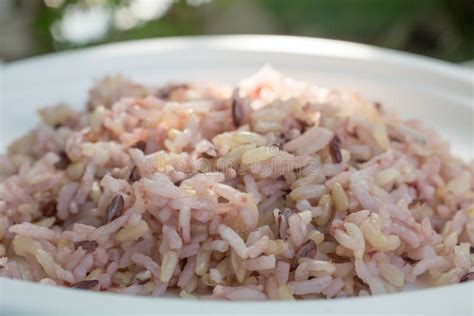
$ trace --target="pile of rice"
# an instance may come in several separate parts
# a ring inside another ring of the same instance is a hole
[[[40,110],[41,123],[33,130],[13,143],[0,159],[0,276],[74,288],[153,296],[174,293],[184,298],[196,297],[231,300],[288,300],[361,296],[402,291],[408,284],[441,285],[472,280],[474,273],[474,163],[467,164],[449,154],[449,144],[415,121],[402,121],[378,103],[366,100],[357,94],[328,90],[308,83],[287,79],[267,67],[245,80],[234,89],[224,86],[188,84],[170,84],[159,88],[143,86],[118,76],[106,77],[91,89],[86,112],[78,112],[63,104]]]

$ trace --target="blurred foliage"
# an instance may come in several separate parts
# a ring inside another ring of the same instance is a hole
[[[254,33],[261,33],[260,29],[265,29],[264,33],[310,36],[347,40],[413,52],[451,61],[457,62],[474,59],[474,33],[473,29],[474,1],[470,0],[279,0],[225,0],[203,1],[198,6],[195,1],[174,0],[164,15],[148,21],[144,21],[127,30],[120,30],[111,22],[103,38],[97,41],[81,44],[60,40],[52,33],[53,25],[63,19],[67,7],[71,5],[80,5],[86,7],[105,4],[113,13],[120,8],[129,5],[131,0],[65,0],[56,8],[43,4],[35,17],[32,27],[35,37],[35,51],[31,54],[37,54],[99,44],[109,42],[168,36],[233,33],[240,33],[248,29],[244,27],[252,17],[256,19]],[[166,0],[148,0],[152,1],[168,1]]]
[[[452,61],[458,61],[472,59],[474,50],[473,18],[474,14],[474,2],[469,0],[404,0],[390,1],[368,0],[346,0],[332,1],[328,0],[308,1],[273,0],[263,0],[262,4],[278,17],[284,27],[284,31],[291,34],[297,33],[302,35],[326,37],[354,41],[414,52]],[[301,7],[294,3],[304,3]]]

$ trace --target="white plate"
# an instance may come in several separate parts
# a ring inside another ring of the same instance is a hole
[[[194,80],[232,83],[255,72],[267,62],[285,74],[300,79],[309,80],[323,86],[357,90],[396,109],[404,117],[420,118],[452,142],[454,152],[467,159],[473,158],[473,74],[454,65],[412,55],[356,44],[329,40],[274,36],[219,36],[214,37],[178,38],[140,41],[110,45],[30,59],[5,65],[1,74],[1,102],[0,151],[4,151],[8,143],[36,124],[36,108],[59,101],[65,101],[78,108],[82,108],[89,88],[95,80],[107,74],[120,72],[138,81],[155,84],[173,80]],[[88,313],[101,312],[145,313],[150,312],[211,313],[222,314],[231,312],[236,313],[340,313],[367,312],[372,313],[473,314],[474,282],[438,288],[365,298],[288,302],[238,303],[182,300],[163,298],[144,298],[110,294],[78,291],[11,280],[1,279],[0,284],[0,312],[22,312],[35,311],[63,313],[69,311]]]

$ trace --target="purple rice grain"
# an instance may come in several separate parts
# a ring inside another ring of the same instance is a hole
[[[132,183],[137,181],[140,180],[141,177],[138,168],[135,166],[134,166],[131,172],[129,177],[129,181],[132,182]]]
[[[416,264],[418,261],[408,257],[403,257],[402,259],[408,263],[412,265]]]
[[[354,290],[358,292],[362,291],[370,292],[370,289],[368,285],[361,279],[357,276],[354,276]]]
[[[99,284],[98,280],[84,280],[70,285],[71,288],[82,289],[88,290],[93,288]]]
[[[59,155],[60,160],[54,164],[55,168],[60,170],[64,170],[69,166],[71,162],[69,158],[65,152],[61,152]]]
[[[40,206],[40,209],[44,217],[50,217],[52,216],[56,213],[56,209],[57,203],[55,200],[50,200],[44,204]]]
[[[162,98],[163,99],[169,99],[172,93],[177,90],[186,90],[190,88],[191,87],[187,84],[170,84],[162,88],[158,91],[158,97]]]
[[[124,207],[124,199],[122,195],[118,194],[112,200],[106,210],[107,219],[109,222],[111,221],[122,214]]]
[[[311,258],[315,257],[316,251],[316,247],[313,241],[309,240],[303,244],[298,250],[296,253],[295,258],[291,266],[294,270],[298,265],[298,259],[306,257]]]
[[[459,282],[462,283],[469,281],[473,281],[474,279],[474,272],[470,272],[468,273],[461,278]]]
[[[342,157],[340,147],[340,140],[338,136],[336,135],[335,135],[329,144],[329,152],[334,163],[338,163],[342,162]]]
[[[233,98],[232,101],[232,117],[233,123],[235,127],[240,127],[240,126],[242,123],[244,115],[244,113],[242,105],[236,98]]]
[[[315,255],[316,251],[316,247],[313,241],[311,240],[309,240],[303,244],[298,250],[295,257],[298,259],[300,258],[307,257],[311,258]]]
[[[98,244],[96,241],[92,240],[87,240],[83,241],[75,242],[74,245],[75,249],[76,249],[80,247],[86,251],[88,253],[90,253],[96,250],[98,246]]]

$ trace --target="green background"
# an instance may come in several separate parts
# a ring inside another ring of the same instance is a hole
[[[56,7],[49,6],[43,0],[32,13],[30,30],[32,45],[25,53],[3,57],[9,60],[41,54],[112,42],[146,38],[187,35],[249,33],[297,35],[339,39],[369,44],[412,52],[450,61],[461,62],[474,59],[474,37],[473,33],[474,1],[466,0],[280,0],[225,0],[203,1],[197,5],[184,0],[173,1],[164,15],[148,21],[143,21],[128,30],[120,30],[110,22],[104,37],[87,43],[76,43],[53,36],[52,26],[63,18],[68,6],[79,5],[86,10],[91,7],[101,5],[114,12],[119,9],[130,4],[128,0],[115,0],[111,1],[89,0],[75,1],[69,0],[56,2]]]

